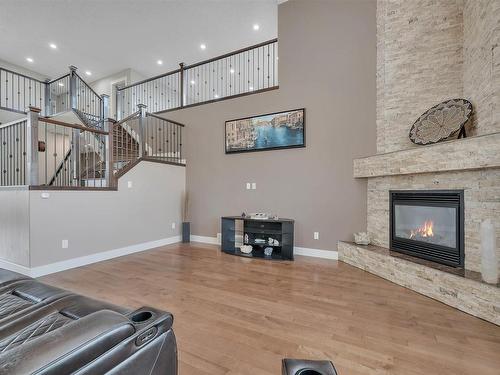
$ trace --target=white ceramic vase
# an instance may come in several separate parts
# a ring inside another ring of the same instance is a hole
[[[481,223],[480,230],[480,235],[481,241],[480,245],[481,249],[481,272],[483,280],[488,283],[495,284],[498,282],[498,259],[496,249],[496,234],[494,225],[491,219],[486,219]]]

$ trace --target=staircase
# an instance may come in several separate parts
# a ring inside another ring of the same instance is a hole
[[[135,111],[118,122],[107,119],[109,110],[109,98],[105,95],[99,96],[77,73],[77,69],[71,65],[69,73],[51,81],[43,82],[0,67],[0,109],[23,114],[27,117],[8,124],[0,125],[0,186],[23,185],[54,187],[90,187],[94,188],[114,186],[117,179],[142,160],[181,165],[185,165],[182,150],[183,124],[165,119],[147,111],[146,105],[138,103]],[[130,91],[131,97],[136,95],[133,89],[122,91],[120,95]],[[159,90],[156,95],[164,96]],[[61,118],[75,122],[61,121]],[[152,109],[158,109],[155,103]],[[116,103],[123,107],[123,103]]]

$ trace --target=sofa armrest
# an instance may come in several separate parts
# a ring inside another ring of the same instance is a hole
[[[26,374],[35,372],[39,374],[63,374],[72,373],[101,355],[114,346],[135,333],[135,329],[128,319],[118,313],[107,310],[103,310],[88,315],[69,324],[0,355],[0,374]]]

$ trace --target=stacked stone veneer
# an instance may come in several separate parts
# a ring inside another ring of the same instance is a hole
[[[472,134],[486,134],[500,130],[500,0],[469,0],[465,2],[463,12],[464,16],[463,35],[464,40],[463,51],[464,60],[463,65],[463,80],[464,96],[470,100],[475,108],[474,123]]]
[[[408,137],[410,126],[424,111],[445,99],[461,97],[463,92],[462,74],[463,68],[463,1],[451,0],[418,0],[382,1],[377,2],[377,152],[382,153],[414,147]]]
[[[377,5],[377,152],[383,153],[417,147],[408,140],[408,132],[414,121],[431,106],[450,98],[463,97],[471,101],[475,110],[472,127],[468,129],[472,135],[486,134],[500,131],[500,0],[378,0]]]
[[[389,190],[408,189],[465,189],[465,265],[467,269],[479,271],[480,267],[479,242],[479,225],[483,219],[492,218],[497,226],[500,245],[500,125],[500,0],[377,0],[377,155],[354,161],[354,177],[370,177],[368,183],[368,213],[367,226],[375,244],[389,247]],[[412,144],[408,137],[409,128],[418,116],[431,106],[449,97],[465,97],[473,103],[475,114],[471,134],[478,137],[423,147]]]

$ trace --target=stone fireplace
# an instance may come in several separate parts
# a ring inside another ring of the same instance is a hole
[[[497,244],[500,245],[500,99],[500,34],[492,31],[500,29],[500,7],[498,2],[487,0],[480,2],[472,0],[431,2],[422,0],[408,1],[392,1],[378,0],[377,8],[377,154],[354,160],[353,177],[367,179],[367,229],[373,245],[363,246],[344,241],[338,243],[339,259],[343,261],[500,326],[500,285],[487,284],[481,280],[481,255],[480,224],[490,218],[496,227]],[[471,138],[455,139],[427,146],[417,146],[410,142],[408,133],[414,121],[429,108],[445,99],[464,97],[473,104],[474,117],[467,130]],[[424,200],[434,193],[437,205]],[[436,196],[445,192],[455,196]],[[500,247],[496,251],[500,259]]]

